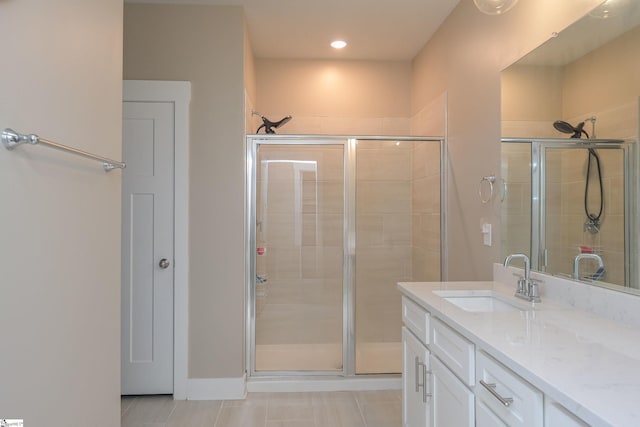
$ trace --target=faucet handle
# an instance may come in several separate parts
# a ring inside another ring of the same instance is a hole
[[[529,285],[528,294],[531,302],[541,302],[541,300],[539,290],[538,281],[532,279],[532,280],[529,281]]]

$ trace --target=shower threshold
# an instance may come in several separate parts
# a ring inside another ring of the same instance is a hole
[[[349,377],[335,376],[301,376],[293,378],[290,376],[284,377],[280,376],[266,377],[249,377],[247,380],[247,392],[326,392],[349,391],[388,390],[401,390],[402,382],[401,374],[387,374],[385,375],[360,375]]]

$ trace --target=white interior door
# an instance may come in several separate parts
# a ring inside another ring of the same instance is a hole
[[[122,394],[173,394],[173,352],[174,272],[173,264],[174,246],[174,193],[173,184],[174,162],[174,104],[167,102],[123,102],[123,156],[127,164],[123,174],[122,213]]]

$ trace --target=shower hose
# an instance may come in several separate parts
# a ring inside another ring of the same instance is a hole
[[[604,202],[603,185],[601,167],[599,155],[593,148],[588,148],[588,157],[584,198],[584,207],[587,218],[587,224],[595,226],[596,232],[599,231],[600,221],[603,212]],[[589,212],[588,201],[592,161],[594,159],[597,169],[597,174],[599,187],[600,205],[597,214]]]

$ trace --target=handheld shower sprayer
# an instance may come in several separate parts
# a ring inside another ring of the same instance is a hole
[[[585,122],[580,122],[575,127],[569,123],[565,121],[558,120],[553,123],[554,128],[559,131],[563,133],[569,134],[573,134],[570,138],[581,138],[584,133],[588,139],[590,134],[583,130]]]
[[[595,115],[587,118],[583,121],[577,124],[575,127],[568,122],[559,120],[554,122],[553,125],[555,129],[563,133],[572,134],[571,138],[581,138],[583,133],[587,139],[591,138],[595,138],[595,124],[597,119]],[[585,122],[591,122],[591,136],[584,130]]]
[[[587,218],[582,229],[596,235],[600,230],[604,205],[604,192],[600,157],[594,148],[588,147],[588,153],[587,166],[585,180],[584,203],[584,209]],[[574,127],[568,122],[558,120],[553,123],[555,129],[563,133],[572,134],[571,138],[581,139],[583,133],[589,140],[589,134],[583,129],[586,121],[591,121],[593,133],[595,133],[595,125],[596,117],[592,116]],[[597,169],[596,173],[599,186],[599,208],[597,213],[590,211],[588,202],[592,160],[595,161],[595,165]]]
[[[259,133],[260,129],[264,128],[266,134],[274,134],[276,133],[274,129],[276,129],[290,121],[293,118],[290,115],[286,116],[279,121],[273,122],[268,119],[263,115],[256,111],[252,111],[252,115],[258,115],[263,120],[263,124],[258,127],[256,134]]]

